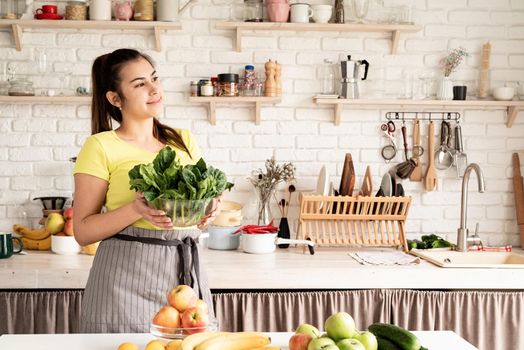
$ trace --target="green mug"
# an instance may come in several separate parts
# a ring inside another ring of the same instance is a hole
[[[14,254],[20,253],[23,249],[23,245],[21,239],[16,237],[12,237],[12,233],[6,232],[0,232],[0,259],[4,258],[8,258],[12,256]],[[16,240],[18,243],[19,249],[15,251],[13,248],[13,240]]]

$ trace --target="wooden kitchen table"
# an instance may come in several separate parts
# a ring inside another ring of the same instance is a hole
[[[137,344],[140,349],[144,349],[146,344],[150,341],[157,338],[149,334],[47,334],[43,335],[4,335],[0,336],[0,349],[10,350],[15,349],[48,350],[117,350],[119,344],[126,342],[133,342]],[[422,345],[431,350],[473,350],[478,349],[451,331],[416,331],[414,332],[420,340]],[[272,338],[272,344],[283,347],[281,349],[287,349],[288,340],[293,333],[287,332],[279,333],[267,333]]]

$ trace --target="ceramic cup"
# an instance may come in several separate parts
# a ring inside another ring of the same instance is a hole
[[[309,18],[311,18],[313,14],[313,12],[309,4],[305,3],[296,3],[291,5],[290,16],[290,21],[294,23],[309,23]]]
[[[278,2],[274,1],[266,3],[267,16],[270,22],[287,22],[289,18],[290,10],[290,5],[286,2]]]
[[[453,100],[466,100],[467,90],[467,86],[459,85],[457,86],[453,86]]]
[[[43,5],[40,9],[39,7],[36,11],[35,10],[36,14],[40,14],[44,13],[49,14],[57,14],[57,6],[55,5]]]
[[[21,252],[23,248],[23,245],[21,239],[12,236],[12,233],[6,232],[0,232],[0,259],[4,258],[8,258],[12,256],[13,254],[17,254]],[[13,241],[17,241],[19,248],[18,250],[14,250],[13,245]]]
[[[312,8],[313,12],[313,16],[312,17],[315,23],[328,23],[331,18],[332,14],[332,6],[330,5],[313,5]]]

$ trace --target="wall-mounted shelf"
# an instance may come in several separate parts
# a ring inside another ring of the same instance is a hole
[[[524,101],[503,101],[481,100],[467,100],[461,101],[453,100],[449,101],[435,100],[415,100],[393,99],[376,100],[356,99],[336,99],[318,98],[314,97],[314,103],[321,105],[333,105],[335,108],[335,124],[339,126],[342,108],[346,105],[354,109],[372,109],[388,107],[398,109],[420,108],[426,110],[450,110],[454,109],[471,110],[505,110],[507,113],[506,127],[510,128],[513,124],[519,111],[524,107]]]
[[[190,102],[204,103],[208,105],[208,119],[211,124],[216,125],[216,103],[227,104],[250,103],[255,103],[255,124],[258,125],[260,124],[260,112],[262,104],[275,104],[281,102],[281,97],[273,97],[258,96],[254,97],[189,97]]]
[[[416,25],[394,24],[363,24],[351,23],[345,24],[325,23],[286,23],[264,22],[243,22],[223,21],[216,24],[217,29],[236,30],[236,40],[235,47],[237,52],[241,52],[241,42],[242,36],[245,31],[252,30],[279,31],[312,32],[390,32],[392,41],[391,54],[396,54],[401,33],[412,33],[420,31],[423,27]]]
[[[90,103],[92,98],[91,96],[0,96],[0,103],[52,103]]]
[[[0,21],[0,29],[6,28],[11,29],[15,46],[17,51],[21,51],[22,47],[22,34],[24,29],[94,29],[99,30],[110,29],[153,30],[155,38],[155,47],[156,51],[161,51],[161,43],[160,36],[162,31],[169,30],[182,30],[181,24],[177,22],[140,21],[92,21],[88,20],[84,21],[70,20],[10,20],[4,19]]]

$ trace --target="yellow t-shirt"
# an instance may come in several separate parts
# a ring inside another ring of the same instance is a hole
[[[115,131],[111,130],[93,135],[87,138],[77,158],[73,174],[81,173],[95,176],[108,182],[108,188],[104,205],[110,211],[117,209],[135,200],[136,192],[130,189],[128,172],[137,164],[147,164],[152,162],[157,154],[130,144],[119,138]],[[184,151],[173,147],[176,152],[176,156],[182,165],[195,164],[202,156],[191,131],[183,129],[175,129],[181,136],[186,146],[191,153],[191,157]],[[131,226],[149,229],[160,229],[144,219],[140,219]]]

